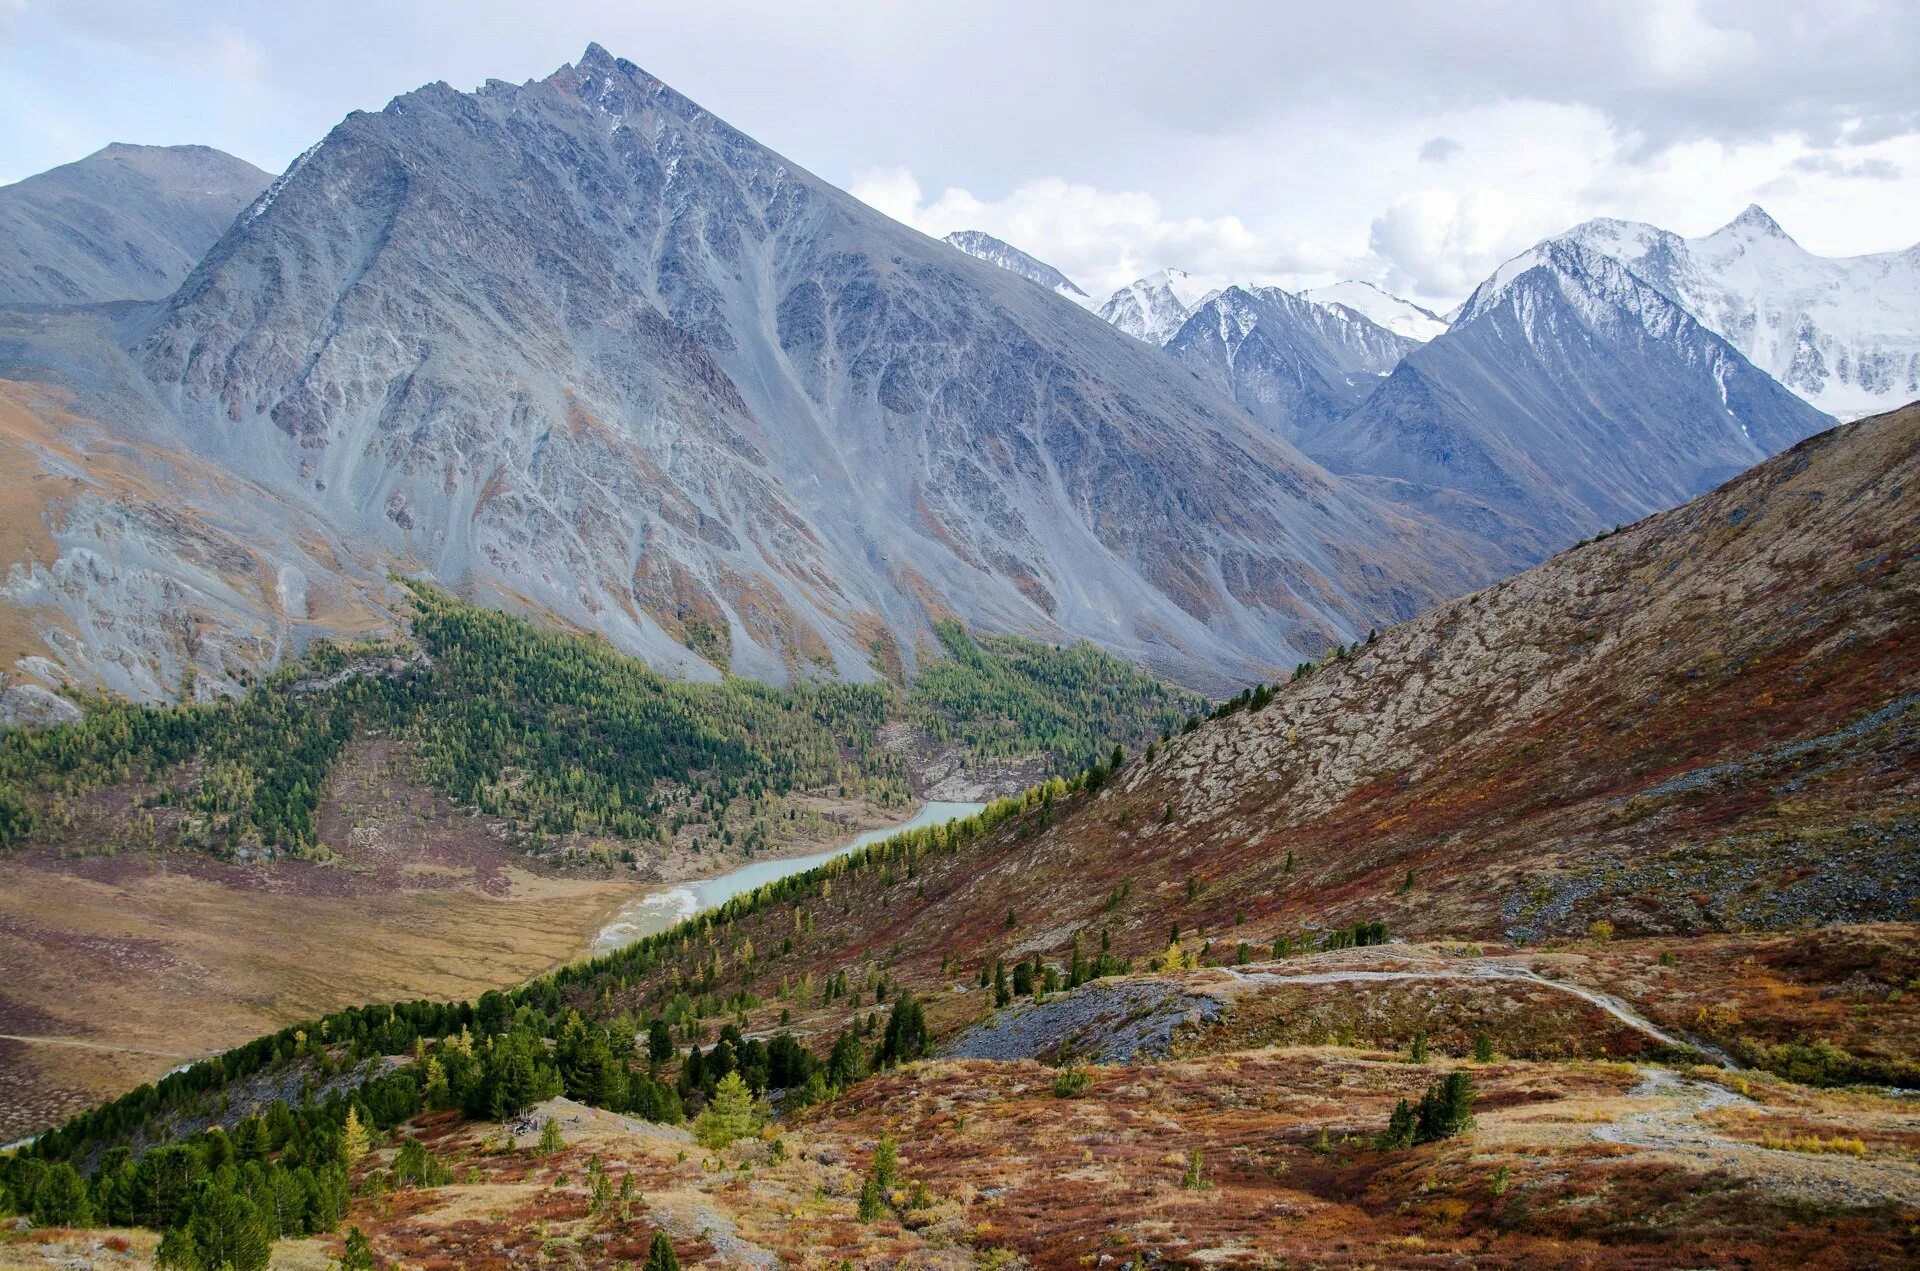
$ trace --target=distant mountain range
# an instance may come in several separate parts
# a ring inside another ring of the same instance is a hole
[[[1210,295],[1197,306],[1166,345],[1167,352],[1205,381],[1229,395],[1271,431],[1298,444],[1304,437],[1348,415],[1365,401],[1418,342],[1385,329],[1345,306],[1321,304],[1278,288],[1243,288],[1235,286]]]
[[[1409,340],[1424,342],[1446,331],[1447,322],[1429,310],[1386,292],[1370,283],[1350,280],[1302,291],[1301,295],[1318,304],[1345,308]]]
[[[1902,251],[1848,258],[1819,257],[1799,246],[1760,206],[1752,205],[1722,229],[1692,240],[1643,223],[1606,219],[1585,222],[1561,237],[1614,257],[1741,351],[1747,358],[1823,411],[1848,419],[1920,399],[1920,244]]]
[[[1609,256],[1556,239],[1509,262],[1475,291],[1448,332],[1408,354],[1364,406],[1302,440],[1308,451],[1334,470],[1373,479],[1381,491],[1463,528],[1543,553],[1576,538],[1673,506],[1832,423],[1660,292]]]
[[[1057,268],[979,231],[928,240],[805,172],[597,45],[547,79],[462,93],[437,83],[346,119],[274,181],[215,151],[118,148],[0,191],[21,232],[1,241],[0,460],[29,473],[4,512],[12,560],[0,596],[0,662],[40,683],[97,685],[141,697],[225,690],[321,635],[379,631],[396,620],[392,572],[429,576],[469,597],[591,629],[668,671],[784,680],[910,673],[938,618],[1057,641],[1083,637],[1203,689],[1265,676],[1597,532],[1677,503],[1833,421],[1786,388],[1840,403],[1901,396],[1914,382],[1912,252],[1835,263],[1805,254],[1756,209],[1701,241],[1618,222],[1591,222],[1506,264],[1448,321],[1360,281],[1295,293],[1159,270],[1097,304]]]
[[[159,299],[172,291],[233,221],[235,215],[265,189],[272,177],[240,159],[203,146],[152,147],[113,144],[81,160],[0,188],[0,303],[82,303],[129,299]]]

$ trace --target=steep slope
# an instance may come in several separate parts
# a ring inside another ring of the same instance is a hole
[[[78,161],[0,188],[0,303],[89,303],[109,300],[162,298],[172,291],[245,206],[269,184],[270,175],[237,158],[204,146],[157,147],[114,144]]]
[[[967,254],[1015,273],[1086,308],[1093,307],[1091,298],[1059,270],[997,238],[980,231],[951,232],[943,240]]]
[[[832,880],[830,905],[801,897],[820,929],[790,953],[765,953],[796,921],[776,894],[757,899],[739,932],[763,950],[753,982],[774,983],[881,953],[903,979],[1034,953],[1066,965],[1073,945],[1140,960],[1163,950],[1171,928],[1263,948],[1379,920],[1398,936],[1522,941],[1579,934],[1603,920],[1622,935],[1799,929],[1812,924],[1911,920],[1920,871],[1920,511],[1908,494],[1920,478],[1920,406],[1822,433],[1697,500],[1572,551],[1349,650],[1127,762],[1091,795],[1046,789],[965,838],[919,842]]]
[[[1151,351],[1006,273],[905,229],[759,146],[647,74],[597,48],[546,80],[463,93],[435,84],[344,122],[275,181],[165,305],[127,318],[126,343],[192,445],[319,511],[361,541],[485,599],[542,607],[688,675],[718,672],[690,647],[690,622],[725,631],[731,670],[758,677],[871,674],[877,644],[910,664],[932,617],[949,611],[985,629],[1088,638],[1198,684],[1253,673],[1420,608],[1485,571],[1455,547],[1345,488]]]
[[[1370,283],[1349,280],[1321,287],[1307,289],[1300,294],[1318,304],[1339,306],[1358,314],[1398,335],[1417,342],[1426,342],[1447,330],[1447,322],[1429,310],[1386,292]]]
[[[1819,257],[1798,245],[1759,205],[1751,205],[1724,228],[1692,240],[1648,224],[1608,219],[1588,221],[1560,237],[1615,257],[1741,351],[1748,359],[1822,410],[1847,419],[1920,399],[1920,243],[1903,251],[1846,258]]]
[[[1610,257],[1572,243],[1553,241],[1516,257],[1476,290],[1449,331],[1413,352],[1356,414],[1305,439],[1305,448],[1336,472],[1381,478],[1388,493],[1481,531],[1535,557],[1574,539],[1682,502],[1832,422],[1755,367],[1673,301]],[[1492,517],[1505,518],[1505,531],[1485,528]]]
[[[476,1003],[375,1005],[288,1027],[71,1122],[0,1165],[13,1192],[35,1199],[58,1168],[92,1173],[92,1198],[124,1205],[147,1174],[112,1148],[187,1140],[212,1123],[253,1153],[274,1098],[301,1099],[274,1180],[295,1161],[340,1180],[332,1194],[383,1257],[483,1261],[563,1246],[600,1266],[670,1243],[691,1261],[860,1259],[1075,1268],[1101,1245],[1199,1266],[1311,1262],[1331,1247],[1374,1264],[1434,1263],[1622,1267],[1780,1260],[1832,1268],[1913,1261],[1914,1125],[1896,1090],[1920,1072],[1915,844],[1920,742],[1920,517],[1907,493],[1920,475],[1920,407],[1823,433],[1713,492],[1366,643],[1133,759],[769,883],[672,930]],[[334,1150],[350,1099],[404,1154]],[[485,1190],[486,1215],[436,1187],[435,1158]],[[217,1190],[227,1152],[168,1162]],[[737,1085],[783,1092],[771,1133]],[[694,1141],[669,1124],[698,1109]]]
[[[1097,310],[1101,318],[1135,338],[1162,346],[1172,339],[1202,301],[1216,291],[1178,269],[1163,269],[1136,281],[1114,293]]]
[[[1281,289],[1231,287],[1204,300],[1166,345],[1167,351],[1200,378],[1241,404],[1252,416],[1280,436],[1294,442],[1354,410],[1367,399],[1407,353],[1420,346],[1347,308],[1320,304]]]

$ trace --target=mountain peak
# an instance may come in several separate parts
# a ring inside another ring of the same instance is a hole
[[[1725,229],[1730,230],[1743,230],[1753,233],[1786,239],[1790,238],[1773,217],[1757,203],[1750,203]]]

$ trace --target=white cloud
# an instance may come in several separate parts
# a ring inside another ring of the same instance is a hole
[[[1465,295],[1501,263],[1540,239],[1567,227],[1574,220],[1570,209],[1518,197],[1498,189],[1478,188],[1459,193],[1443,189],[1424,189],[1404,195],[1371,222],[1368,247],[1380,265],[1382,283],[1390,290],[1411,297],[1440,301]]]
[[[1257,234],[1236,217],[1168,217],[1157,198],[1140,191],[1109,191],[1052,177],[1028,181],[997,200],[982,199],[964,188],[949,188],[929,201],[911,171],[896,167],[857,171],[850,191],[869,205],[932,236],[963,229],[982,230],[1011,243],[1060,269],[1097,299],[1144,275],[1165,267],[1177,267],[1194,274],[1259,284],[1280,283],[1335,267],[1340,253],[1288,239]]]
[[[250,4],[243,0],[0,0],[0,119],[0,169],[35,172],[115,140],[208,143],[278,169],[343,117],[438,78],[460,86],[545,75],[595,39],[661,77],[743,131],[922,229],[982,228],[1050,261],[1094,293],[1161,266],[1297,286],[1348,276],[1435,288],[1412,297],[1445,308],[1462,297],[1480,263],[1591,215],[1626,216],[1700,233],[1759,198],[1809,247],[1835,254],[1909,246],[1920,170],[1920,3],[1862,0],[1813,8],[1781,0],[1484,0],[1468,6],[1401,0],[1342,6],[1291,0],[1212,0],[1204,22],[1155,0],[1053,0],[1037,18],[1030,0],[952,0],[941,6],[838,0],[779,6],[760,0],[544,0],[332,0],[327,5]],[[1463,263],[1442,266],[1433,253],[1454,246]]]

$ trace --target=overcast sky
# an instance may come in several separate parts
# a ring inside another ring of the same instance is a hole
[[[1920,239],[1920,3],[1676,0],[1447,3],[1109,0],[941,0],[937,2],[526,0],[0,0],[0,183],[120,142],[213,144],[276,173],[350,109],[378,109],[396,94],[440,78],[459,88],[544,76],[597,39],[800,164],[928,232],[984,228],[1057,265],[1096,296],[1163,265],[1214,277],[1299,286],[1354,275],[1445,308],[1506,257],[1593,214],[1643,218],[1690,235],[1712,230],[1758,200],[1805,246],[1830,255],[1901,249]]]

